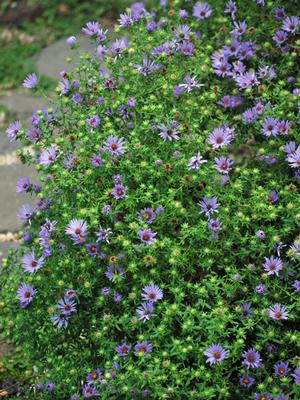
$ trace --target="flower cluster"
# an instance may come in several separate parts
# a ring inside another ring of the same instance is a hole
[[[96,21],[87,22],[82,31],[94,44],[94,51],[82,52],[74,35],[65,44],[80,55],[74,71],[62,71],[53,108],[36,111],[29,120],[29,129],[18,120],[8,125],[7,134],[11,141],[20,140],[26,147],[18,153],[23,164],[35,164],[41,184],[33,184],[26,175],[17,180],[16,191],[37,196],[37,203],[23,205],[17,214],[24,224],[21,248],[9,254],[1,272],[1,331],[16,343],[28,370],[33,369],[27,391],[30,399],[58,398],[62,400],[91,398],[112,399],[207,399],[284,400],[300,398],[299,336],[298,311],[299,307],[300,207],[299,191],[300,173],[300,96],[297,60],[300,44],[296,1],[248,1],[223,0],[207,1],[161,1],[154,10],[139,1],[120,15],[114,37]],[[24,80],[25,89],[39,91],[39,77],[33,73]]]

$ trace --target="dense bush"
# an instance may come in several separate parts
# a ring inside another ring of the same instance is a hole
[[[298,20],[292,2],[230,2],[199,3],[185,2],[148,14],[139,2],[131,13],[121,16],[119,29],[125,37],[109,44],[97,23],[89,23],[82,30],[96,42],[96,55],[82,54],[80,64],[73,73],[64,73],[58,88],[58,98],[52,110],[37,112],[32,118],[32,129],[25,131],[18,122],[9,125],[8,136],[34,146],[35,154],[22,151],[21,158],[25,163],[36,163],[42,185],[38,186],[24,177],[17,183],[17,191],[37,194],[39,200],[34,208],[24,204],[18,216],[27,223],[22,249],[8,256],[2,275],[2,326],[4,333],[18,344],[33,374],[30,398],[47,399],[72,399],[96,397],[103,399],[161,398],[188,399],[296,399],[300,397],[297,316],[299,305],[299,282],[296,275],[300,252],[299,231],[299,179],[300,175],[299,118],[299,93],[296,61],[300,43],[297,37]],[[38,89],[38,77],[31,75],[24,83],[25,87]],[[68,45],[77,50],[76,38],[68,38]]]

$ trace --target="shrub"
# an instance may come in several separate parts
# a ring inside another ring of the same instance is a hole
[[[88,23],[84,30],[97,45],[96,56],[82,53],[80,65],[72,72],[64,74],[53,109],[39,112],[32,118],[32,128],[27,132],[15,123],[8,128],[9,137],[34,145],[34,154],[22,150],[21,159],[26,163],[35,163],[40,175],[41,187],[24,177],[17,184],[17,191],[37,194],[39,200],[35,207],[24,205],[18,216],[27,222],[23,245],[18,253],[10,253],[2,271],[2,326],[5,334],[19,346],[33,373],[31,398],[60,399],[99,397],[103,399],[162,398],[187,399],[295,399],[300,395],[297,318],[299,290],[296,269],[299,258],[299,110],[296,68],[298,20],[291,2],[282,10],[282,3],[258,1],[258,5],[241,2],[236,11],[235,2],[214,1],[208,4],[179,4],[148,14],[139,3],[132,13],[121,16],[120,30],[127,37],[108,44],[98,23]],[[30,75],[25,82],[26,87],[38,89],[38,78]],[[76,39],[70,37],[67,44],[77,49]]]

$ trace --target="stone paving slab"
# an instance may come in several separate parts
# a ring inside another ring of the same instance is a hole
[[[10,141],[6,134],[5,129],[0,129],[0,154],[4,154],[9,153],[16,150],[21,148],[22,146],[22,144],[18,141],[10,142]]]
[[[76,51],[72,50],[66,45],[66,38],[58,41],[42,50],[39,57],[37,61],[37,65],[39,73],[47,76],[57,80],[61,78],[59,74],[62,70],[68,71],[73,69],[75,65],[78,60],[78,56],[76,55]],[[77,40],[80,46],[80,51],[88,51],[93,52],[95,46],[88,37],[82,35],[78,35]],[[73,58],[73,63],[69,64],[65,61],[69,57]]]
[[[14,241],[8,241],[10,242],[5,242],[1,243],[0,241],[0,271],[1,269],[1,264],[3,259],[7,257],[8,251],[11,249],[17,249],[19,245],[19,243]]]
[[[33,183],[39,183],[37,172],[31,167],[20,165],[12,165],[8,166],[0,166],[0,205],[1,203],[0,212],[0,232],[15,232],[21,229],[22,225],[17,216],[19,208],[25,203],[35,204],[38,200],[28,194],[21,195],[17,193],[15,188],[17,180],[24,176],[28,176]]]
[[[13,90],[5,93],[5,95],[0,96],[0,105],[4,106],[11,112],[16,115],[18,119],[29,117],[35,110],[39,109],[48,108],[49,104],[48,100],[45,98],[36,97],[18,90]]]

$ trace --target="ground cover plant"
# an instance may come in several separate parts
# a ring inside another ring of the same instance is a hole
[[[124,37],[108,44],[107,34],[96,21],[90,21],[81,30],[95,42],[95,54],[81,54],[81,63],[74,71],[63,75],[57,89],[57,99],[52,109],[39,111],[32,117],[32,128],[25,131],[17,120],[6,129],[10,139],[33,145],[36,153],[20,152],[23,163],[35,163],[40,175],[41,185],[22,176],[15,186],[18,193],[30,192],[39,198],[34,208],[26,204],[19,210],[19,218],[26,223],[21,250],[9,254],[1,275],[1,328],[21,349],[24,360],[32,371],[28,398],[45,399],[78,399],[89,398],[114,399],[233,399],[279,400],[299,398],[300,371],[298,318],[299,304],[299,197],[300,157],[299,134],[299,79],[297,65],[300,41],[297,35],[299,22],[294,2],[253,1],[250,10],[248,2],[226,1],[161,3],[157,10],[148,12],[140,2],[121,15],[117,29]],[[33,73],[23,81],[28,90],[39,91],[39,77]],[[78,52],[76,36],[70,36],[66,44]]]

